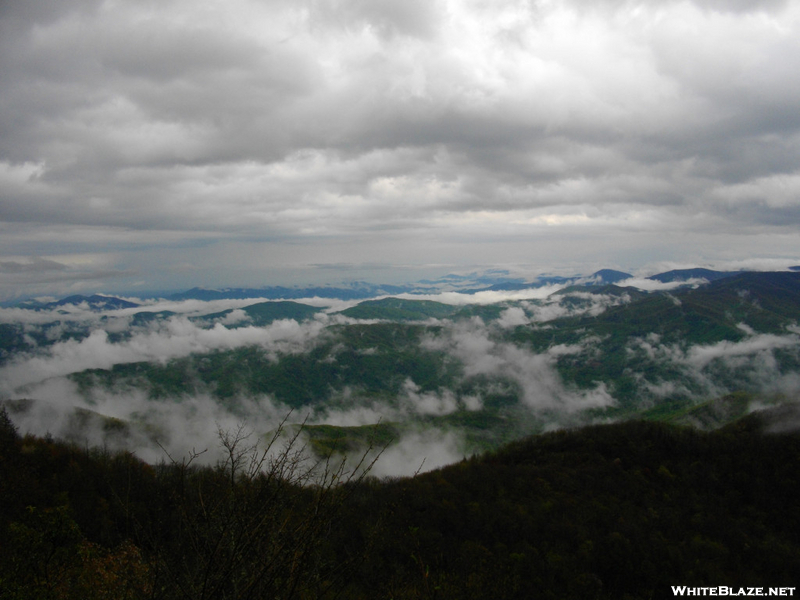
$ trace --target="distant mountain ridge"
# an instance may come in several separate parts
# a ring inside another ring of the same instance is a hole
[[[692,268],[690,269],[683,269],[673,270],[647,277],[647,279],[658,281],[665,283],[680,282],[695,279],[704,279],[708,281],[714,281],[734,276],[743,271],[717,271],[704,268]]]
[[[85,303],[93,310],[101,311],[106,310],[112,310],[128,308],[137,308],[139,304],[111,296],[95,294],[90,296],[76,295],[72,295],[57,301],[44,303],[33,301],[29,301],[19,304],[18,307],[36,310],[52,310],[62,308],[68,306],[79,306]]]
[[[450,291],[471,295],[482,292],[497,291],[518,291],[549,286],[597,286],[616,285],[634,276],[629,273],[612,269],[601,269],[589,275],[540,275],[529,281],[522,278],[498,275],[482,276],[447,275],[434,280],[427,279],[407,284],[373,284],[361,281],[342,286],[314,286],[302,287],[268,286],[260,288],[224,288],[214,289],[199,287],[168,295],[164,298],[175,301],[194,300],[208,301],[234,299],[296,300],[313,297],[353,301],[405,294],[433,294]],[[36,310],[56,310],[70,305],[77,306],[85,303],[93,310],[99,311],[135,308],[138,304],[109,295],[94,294],[89,296],[74,295],[52,302],[42,302],[31,300],[15,303],[15,307]],[[668,271],[648,276],[647,279],[664,283],[683,283],[700,280],[711,282],[731,278],[746,273],[762,273],[758,271],[720,271],[704,268],[689,268]],[[775,273],[790,273],[799,271],[800,267],[791,267],[786,271],[775,271]]]
[[[611,284],[628,279],[629,279],[633,276],[629,273],[611,269],[601,269],[593,274],[592,277],[597,279],[599,284]]]
[[[249,398],[264,398],[295,411],[381,410],[399,424],[456,429],[464,434],[465,452],[491,448],[524,434],[599,418],[622,419],[637,415],[713,428],[740,416],[774,390],[774,382],[794,382],[800,372],[800,345],[795,328],[800,319],[800,271],[741,272],[700,285],[626,287],[627,272],[604,270],[528,294],[491,293],[476,297],[400,295],[337,303],[255,299],[211,304],[192,302],[175,312],[145,305],[119,314],[88,313],[89,301],[114,303],[114,297],[70,297],[50,305],[82,304],[78,311],[54,309],[51,315],[19,315],[20,322],[0,323],[0,364],[58,355],[68,344],[97,351],[98,360],[66,376],[86,401],[135,390],[150,402],[170,402],[175,399],[204,398],[232,410],[249,410]],[[536,286],[508,280],[492,282],[485,288]],[[110,365],[105,357],[124,348],[123,359]],[[83,341],[102,329],[105,333],[83,346]],[[28,388],[18,387],[14,395],[29,394]]]
[[[269,324],[276,320],[291,319],[299,322],[312,318],[320,309],[292,301],[269,301],[254,304],[240,309],[230,309],[216,313],[192,318],[195,320],[209,322],[224,320],[231,317],[234,310],[240,310],[245,316],[241,324],[261,327]]]
[[[450,305],[428,300],[408,300],[389,297],[384,299],[363,301],[356,306],[343,310],[341,314],[352,318],[363,319],[369,319],[376,318],[403,321],[424,320],[430,318],[441,318],[450,316],[456,312],[457,308]]]
[[[168,299],[178,301],[192,299],[207,301],[211,300],[261,298],[272,300],[283,299],[288,300],[314,297],[345,300],[366,300],[378,297],[402,294],[427,294],[440,292],[445,285],[448,290],[466,294],[473,294],[486,291],[516,291],[541,287],[548,285],[568,285],[579,281],[588,280],[587,285],[601,285],[612,284],[632,277],[630,273],[609,269],[602,269],[587,277],[582,275],[568,276],[539,276],[530,282],[518,277],[492,276],[481,276],[471,277],[452,274],[433,280],[425,279],[413,284],[400,285],[357,283],[349,287],[317,286],[292,288],[283,286],[270,286],[262,288],[233,288],[211,289],[196,287],[186,291],[170,295]],[[470,283],[478,284],[454,289],[450,286]]]
[[[300,288],[292,288],[281,286],[273,286],[261,288],[237,288],[209,289],[196,287],[186,291],[170,295],[168,299],[178,301],[192,299],[207,301],[212,300],[262,298],[270,300],[285,299],[295,299],[316,297],[333,299],[350,300],[368,299],[380,295],[406,293],[416,288],[412,286],[380,285],[368,285],[353,287],[335,287],[319,286]]]

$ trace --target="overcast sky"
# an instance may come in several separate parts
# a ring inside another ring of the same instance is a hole
[[[599,267],[638,269],[695,264],[714,267],[800,264],[800,1],[764,0],[625,1],[607,0],[0,0],[0,300],[28,294],[291,283],[369,278],[374,281],[412,280],[425,270],[443,272],[502,265],[524,270],[589,272]]]

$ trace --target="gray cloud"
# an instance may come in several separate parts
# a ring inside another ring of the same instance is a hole
[[[442,16],[442,2],[419,0],[376,0],[368,3],[363,0],[315,0],[308,3],[312,11],[311,24],[324,30],[332,25],[345,31],[352,32],[365,28],[375,32],[383,39],[390,40],[398,36],[409,36],[415,38],[429,39],[435,35],[438,29],[438,22]]]
[[[121,395],[95,393],[92,404],[86,404],[72,383],[64,379],[51,379],[36,387],[38,401],[26,403],[25,410],[12,411],[11,415],[21,432],[43,436],[49,434],[83,445],[100,446],[113,450],[126,450],[149,462],[155,463],[172,458],[179,461],[198,453],[197,462],[201,464],[215,464],[226,457],[219,443],[218,431],[236,431],[242,424],[246,431],[255,433],[254,439],[275,430],[288,415],[295,421],[303,421],[304,415],[293,414],[291,409],[267,397],[240,399],[238,408],[234,413],[210,397],[196,396],[176,402],[161,402],[148,400],[143,393],[131,392]],[[437,468],[461,459],[467,451],[468,446],[457,431],[444,431],[431,428],[411,429],[405,432],[386,449],[376,448],[370,454],[370,460],[383,450],[370,472],[376,476],[407,476]],[[308,423],[341,423],[374,424],[380,420],[381,413],[363,415],[366,419],[354,419],[353,410],[349,414],[333,412],[321,418],[311,418]],[[126,427],[109,430],[104,424],[108,417],[125,421]],[[354,450],[348,458],[354,465],[362,451]]]
[[[39,257],[33,257],[28,261],[6,261],[0,262],[0,273],[9,274],[37,273],[58,271],[59,272],[67,269],[66,265],[57,262],[52,260],[43,259]]]
[[[91,368],[110,369],[113,365],[143,361],[163,362],[173,358],[220,349],[229,349],[250,345],[257,345],[272,353],[302,352],[317,341],[325,326],[323,319],[300,324],[293,320],[278,320],[265,327],[248,326],[229,329],[219,322],[209,329],[202,329],[183,316],[171,318],[143,331],[134,333],[129,340],[117,343],[110,341],[106,329],[96,328],[85,339],[60,341],[32,355],[18,355],[0,369],[1,383],[0,392],[12,395],[19,394],[24,387],[55,377],[60,377]]]
[[[71,247],[86,255],[104,254],[118,282],[137,270],[147,281],[187,261],[186,245],[203,246],[196,259],[217,271],[232,267],[236,248],[250,247],[248,254],[290,255],[297,265],[352,261],[367,254],[382,263],[414,243],[426,255],[447,253],[463,263],[529,257],[549,247],[553,263],[571,251],[614,261],[635,246],[664,260],[683,260],[686,246],[654,241],[652,233],[687,236],[705,259],[744,260],[745,252],[774,253],[775,231],[786,235],[777,251],[790,256],[796,249],[798,159],[800,155],[800,85],[794,75],[800,67],[800,7],[793,1],[601,2],[451,2],[331,0],[236,2],[200,8],[187,1],[120,3],[70,0],[28,8],[4,4],[0,20],[0,226],[36,234],[0,242],[0,257],[35,256],[55,261]],[[750,247],[741,250],[731,240],[747,233]],[[257,266],[241,265],[241,278],[254,278]],[[69,234],[77,227],[88,234],[78,238]]]
[[[655,366],[677,369],[681,376],[677,378],[672,374],[670,379],[649,381],[638,375],[642,390],[656,398],[678,395],[712,398],[744,389],[762,393],[796,394],[800,386],[797,374],[781,365],[777,352],[788,354],[795,361],[800,349],[800,340],[797,327],[789,327],[786,334],[758,334],[742,323],[739,328],[747,335],[738,342],[724,341],[711,344],[684,347],[678,344],[663,343],[659,335],[652,333],[644,338],[633,340],[628,349],[629,356],[640,352]]]
[[[457,432],[431,430],[410,433],[402,437],[398,442],[389,447],[383,452],[370,473],[378,477],[409,476],[419,472],[425,472],[451,464],[465,457],[465,444]]]
[[[122,394],[95,393],[90,404],[81,396],[73,383],[63,378],[52,378],[34,387],[38,399],[30,405],[29,410],[12,415],[21,431],[38,435],[50,434],[80,443],[130,451],[148,462],[188,458],[192,452],[203,452],[200,463],[213,464],[222,457],[217,430],[235,430],[242,422],[246,422],[248,429],[265,434],[275,429],[292,410],[266,397],[240,399],[237,412],[231,411],[210,397],[196,396],[172,402],[150,401],[143,392],[133,391]],[[128,425],[124,430],[109,431],[102,420],[109,417],[122,420]],[[76,416],[76,408],[95,416],[82,422]]]
[[[77,264],[69,260],[63,262],[34,256],[16,260],[0,261],[0,298],[13,298],[19,296],[22,289],[29,295],[45,294],[56,286],[63,291],[76,293],[89,286],[94,286],[121,278],[134,276],[138,271],[134,269],[116,269],[108,268],[108,261],[103,260],[94,265],[88,265],[81,261]]]
[[[499,377],[516,382],[521,387],[521,402],[533,411],[554,411],[560,416],[586,409],[614,405],[614,400],[600,381],[592,390],[571,389],[565,385],[556,369],[556,358],[561,355],[580,353],[583,346],[554,346],[544,353],[534,354],[524,347],[494,339],[491,329],[486,327],[482,320],[476,317],[469,322],[456,324],[437,337],[428,339],[425,343],[427,348],[448,351],[463,364],[464,376],[469,377],[484,375]],[[587,345],[595,340],[586,340]]]

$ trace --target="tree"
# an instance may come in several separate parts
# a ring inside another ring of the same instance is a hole
[[[6,453],[19,438],[18,430],[8,414],[6,407],[3,405],[0,409],[0,451]]]
[[[208,598],[241,600],[268,597],[295,598],[302,592],[320,599],[335,589],[347,572],[347,565],[334,553],[326,551],[326,539],[353,485],[366,477],[375,459],[368,460],[373,445],[351,467],[346,458],[335,459],[331,454],[320,460],[311,457],[302,441],[302,426],[288,434],[284,420],[263,448],[243,423],[230,432],[219,428],[218,435],[225,456],[214,469],[195,469],[190,466],[193,456],[164,470],[171,482],[171,502],[174,512],[171,536],[153,530],[148,535],[158,556],[156,570],[170,591],[167,596],[200,600]]]

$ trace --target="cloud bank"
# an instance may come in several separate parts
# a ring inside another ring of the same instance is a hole
[[[493,339],[490,329],[486,327],[481,319],[476,317],[467,322],[458,323],[441,335],[427,339],[424,344],[426,348],[445,351],[454,356],[462,363],[465,377],[486,376],[499,377],[516,382],[522,390],[521,399],[524,405],[535,411],[553,410],[563,414],[591,408],[611,406],[614,400],[600,381],[593,390],[568,389],[555,368],[556,356],[579,353],[584,349],[580,346],[554,346],[544,353],[536,354],[521,346]]]
[[[742,261],[755,257],[796,258],[800,183],[800,85],[800,4],[793,0],[581,2],[577,0],[483,2],[395,0],[238,0],[200,7],[187,0],[125,3],[112,0],[45,0],[36,3],[6,2],[0,9],[0,289],[2,297],[103,288],[128,289],[262,283],[270,278],[321,277],[326,264],[430,265],[501,264],[624,266],[668,260]]]
[[[53,377],[59,377],[89,369],[108,369],[117,364],[140,362],[165,362],[170,359],[217,350],[227,350],[244,346],[259,346],[273,354],[280,353],[303,352],[320,337],[325,326],[324,321],[316,320],[302,323],[292,320],[278,320],[264,327],[251,326],[228,328],[219,322],[210,328],[202,328],[183,317],[173,317],[140,333],[135,333],[127,340],[112,342],[104,329],[95,329],[85,339],[60,341],[32,355],[21,354],[0,368],[0,376],[3,382],[1,390],[7,394],[13,394],[18,388]]]

